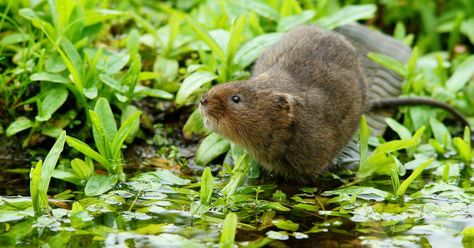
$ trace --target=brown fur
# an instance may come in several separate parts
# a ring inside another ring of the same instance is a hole
[[[331,161],[349,141],[356,130],[367,101],[367,84],[362,67],[352,46],[340,35],[333,32],[325,31],[313,26],[301,26],[287,33],[280,42],[265,50],[256,62],[251,79],[215,86],[202,97],[207,101],[199,107],[208,128],[241,146],[253,155],[266,169],[279,175],[301,180],[314,179],[331,164]],[[234,103],[231,98],[236,95],[242,100],[238,103]]]

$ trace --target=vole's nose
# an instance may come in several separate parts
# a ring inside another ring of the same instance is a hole
[[[208,99],[206,97],[202,97],[200,101],[200,102],[202,105],[206,105],[208,103]]]

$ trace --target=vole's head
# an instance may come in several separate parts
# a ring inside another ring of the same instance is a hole
[[[293,121],[294,113],[294,100],[291,95],[284,93],[280,93],[267,89],[258,89],[255,85],[245,81],[225,84],[215,86],[202,97],[200,103],[200,112],[204,119],[205,126],[209,129],[245,147],[258,145],[268,140],[268,135],[279,129],[286,127]]]

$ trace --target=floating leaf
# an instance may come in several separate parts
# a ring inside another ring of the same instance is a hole
[[[87,183],[84,190],[86,196],[95,196],[100,195],[108,191],[113,188],[116,184],[118,180],[118,176],[116,175],[106,175],[92,174],[87,182]]]

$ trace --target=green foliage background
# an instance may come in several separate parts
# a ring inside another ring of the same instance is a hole
[[[252,63],[263,48],[277,41],[282,34],[297,25],[311,23],[329,30],[354,21],[359,21],[391,35],[413,48],[413,55],[405,66],[373,53],[370,58],[404,76],[403,95],[425,96],[449,103],[474,122],[474,2],[469,0],[371,1],[253,0],[119,1],[77,0],[18,1],[4,0],[0,3],[0,140],[0,159],[13,147],[46,157],[31,167],[30,197],[0,197],[0,245],[5,246],[105,246],[115,244],[133,246],[163,246],[172,241],[179,246],[194,247],[219,245],[223,247],[248,246],[311,244],[313,239],[324,245],[336,240],[344,244],[377,246],[383,243],[395,246],[428,245],[439,240],[468,247],[473,241],[473,152],[470,141],[471,132],[455,125],[444,111],[427,107],[402,108],[394,117],[386,120],[391,130],[383,137],[369,137],[365,122],[361,121],[361,165],[357,171],[345,169],[327,173],[321,177],[321,185],[298,186],[292,191],[282,182],[254,182],[259,175],[258,166],[241,150],[215,134],[208,135],[195,108],[199,95],[213,85],[248,77]],[[171,165],[166,168],[125,174],[127,167],[121,149],[134,143],[149,144],[157,148],[155,155]],[[7,168],[6,173],[28,173],[20,168]],[[235,162],[233,168],[221,158],[224,153]],[[192,161],[186,154],[189,148],[196,157]],[[191,146],[202,138],[199,148]]]

